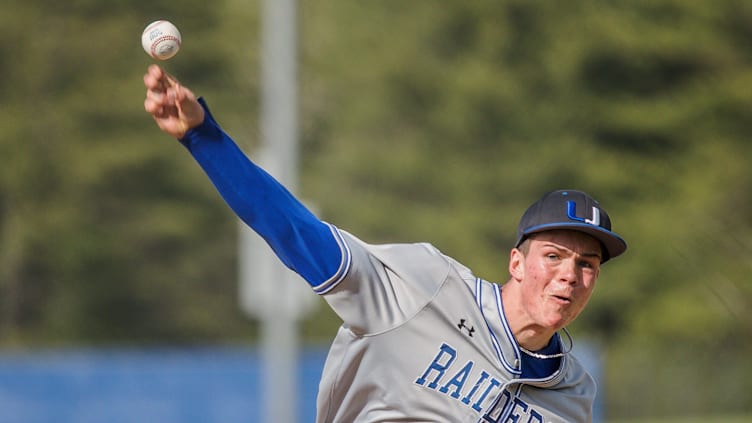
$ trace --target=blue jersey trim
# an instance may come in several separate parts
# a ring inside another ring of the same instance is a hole
[[[508,342],[513,346],[515,362],[520,363],[520,357],[521,353],[518,347],[518,344],[505,315],[501,292],[501,288],[497,283],[494,286],[496,296],[498,317],[504,329]],[[516,368],[512,372],[517,375],[521,374],[521,368]]]
[[[493,330],[485,314],[483,306],[483,297],[482,292],[483,280],[480,278],[476,278],[476,302],[484,319],[493,345],[498,359],[504,368],[509,372],[515,375],[519,375],[522,372],[510,363],[505,358],[496,334]],[[494,294],[497,309],[501,316],[501,320],[504,328],[508,331],[508,327],[502,313],[503,307],[501,303],[500,295],[498,285],[494,284]],[[513,338],[511,344],[515,346],[515,357],[517,360],[519,356],[519,352],[516,348],[516,343]],[[507,336],[509,336],[509,332],[507,332]]]
[[[345,277],[351,265],[352,259],[352,254],[348,246],[338,229],[334,225],[329,225],[334,236],[341,250],[341,260],[340,265],[336,273],[328,280],[320,284],[313,287],[314,292],[320,295],[326,294],[337,286]]]

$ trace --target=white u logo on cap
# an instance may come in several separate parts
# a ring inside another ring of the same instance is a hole
[[[592,208],[592,219],[583,218],[576,215],[576,205],[575,201],[567,201],[567,215],[570,219],[583,222],[594,225],[600,226],[600,212],[598,208],[594,206]]]

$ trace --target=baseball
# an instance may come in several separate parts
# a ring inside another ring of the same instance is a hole
[[[177,27],[170,22],[165,20],[158,20],[146,26],[142,34],[142,45],[147,54],[156,59],[161,60],[166,60],[177,54],[181,44],[181,35]]]

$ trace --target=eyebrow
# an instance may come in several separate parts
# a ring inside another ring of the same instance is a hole
[[[551,243],[547,243],[542,246],[546,247],[550,247],[560,251],[572,252],[580,256],[585,257],[590,257],[597,258],[601,259],[602,257],[601,253],[591,252],[589,252],[577,253],[568,248],[558,246],[557,244]]]

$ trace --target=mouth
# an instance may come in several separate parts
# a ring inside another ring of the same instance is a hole
[[[551,298],[556,302],[560,304],[567,305],[572,303],[572,299],[569,297],[561,295],[551,295]]]

